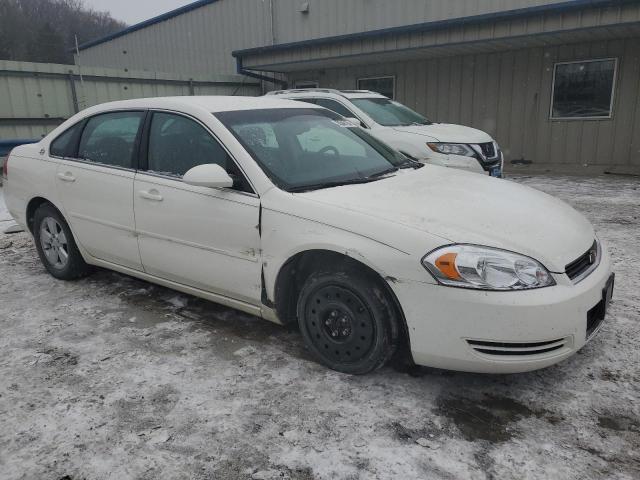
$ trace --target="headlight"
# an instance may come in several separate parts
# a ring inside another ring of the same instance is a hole
[[[538,288],[555,285],[555,281],[545,267],[534,259],[507,251],[486,247],[471,245],[452,245],[437,249],[425,256],[422,260],[423,266],[443,285],[486,290],[520,290]]]
[[[427,143],[428,147],[435,152],[447,155],[457,155],[464,156],[475,157],[476,154],[472,148],[465,144],[447,143]]]

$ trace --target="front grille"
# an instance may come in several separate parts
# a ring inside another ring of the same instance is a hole
[[[496,155],[496,151],[495,146],[493,142],[490,142],[486,143],[478,144],[485,158],[490,159],[494,158]]]
[[[598,248],[597,241],[594,242],[590,249],[582,255],[572,262],[566,265],[565,271],[571,280],[573,280],[583,275],[598,262]]]
[[[567,346],[567,340],[566,338],[547,341],[522,343],[512,343],[472,340],[467,340],[468,344],[477,352],[489,355],[500,356],[513,356],[538,355],[547,353],[562,349],[563,347]]]

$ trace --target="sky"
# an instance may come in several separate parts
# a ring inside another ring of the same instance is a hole
[[[169,11],[187,4],[192,3],[193,0],[83,0],[86,6],[99,11],[109,11],[114,18],[123,21],[130,25],[143,21]]]

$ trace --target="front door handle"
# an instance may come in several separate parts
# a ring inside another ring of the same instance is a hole
[[[71,172],[66,172],[64,173],[58,173],[57,175],[60,180],[67,182],[74,182],[77,180],[76,179]]]
[[[159,193],[157,190],[153,189],[149,191],[144,190],[139,192],[140,197],[149,200],[154,201],[158,201],[158,202],[163,200],[163,198]]]

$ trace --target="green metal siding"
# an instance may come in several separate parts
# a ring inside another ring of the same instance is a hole
[[[78,110],[104,102],[144,97],[187,95],[259,95],[261,91],[258,84],[241,76],[192,77],[169,74],[130,71],[126,72],[102,68],[82,68],[66,65],[0,61],[0,139],[25,138],[40,138],[50,131]],[[71,75],[76,95],[74,102]]]

